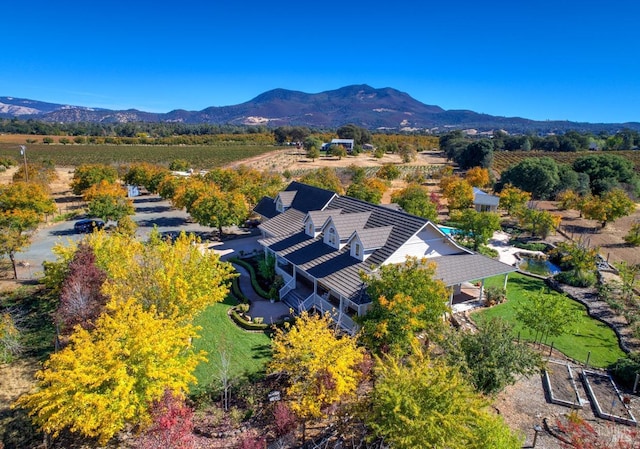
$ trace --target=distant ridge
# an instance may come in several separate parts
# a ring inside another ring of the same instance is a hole
[[[423,131],[442,132],[453,129],[474,129],[480,132],[501,129],[513,133],[540,133],[563,132],[570,130],[598,132],[602,131],[613,132],[626,128],[640,131],[640,123],[636,122],[616,124],[590,123],[563,121],[536,121],[518,117],[504,117],[478,113],[468,110],[445,110],[438,106],[425,104],[414,99],[408,94],[392,88],[374,88],[367,85],[350,85],[338,89],[312,94],[279,88],[265,92],[246,102],[237,105],[207,108],[200,111],[175,110],[165,113],[152,113],[135,110],[111,110],[49,103],[11,97],[0,97],[0,117],[9,118],[14,117],[61,123],[85,122],[96,123],[163,122],[222,124],[278,126],[302,126],[331,129],[350,123],[372,130],[386,129],[394,131]]]

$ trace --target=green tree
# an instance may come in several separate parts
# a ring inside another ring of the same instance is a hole
[[[472,209],[466,209],[451,214],[451,219],[456,222],[457,226],[462,232],[463,238],[469,242],[474,250],[477,251],[481,245],[486,245],[488,241],[493,235],[494,232],[500,230],[500,218],[498,214],[490,212],[478,212]]]
[[[132,200],[127,197],[127,192],[121,185],[103,180],[91,186],[85,190],[83,197],[88,203],[87,207],[89,215],[101,218],[105,221],[111,220],[118,221],[124,217],[129,215],[133,215],[135,211]]]
[[[169,165],[169,170],[174,171],[182,171],[184,172],[190,169],[191,164],[187,161],[183,159],[174,159]]]
[[[455,161],[459,164],[461,169],[466,169],[474,167],[490,168],[493,160],[493,154],[494,144],[488,139],[480,139],[482,140],[475,141],[466,146]]]
[[[396,449],[435,448],[515,449],[521,447],[523,441],[512,433],[501,418],[488,410],[488,403],[466,383],[457,369],[446,364],[443,359],[430,359],[418,351],[403,362],[399,358],[387,357],[377,365],[376,379],[365,413],[365,423],[375,437],[383,439],[386,444]]]
[[[219,190],[214,186],[210,185],[198,197],[187,210],[198,223],[204,226],[216,227],[221,235],[223,235],[223,226],[240,225],[249,216],[249,211],[244,196],[240,193],[235,191],[227,192],[223,192]]]
[[[114,184],[118,178],[118,174],[116,169],[110,166],[95,164],[97,165],[82,165],[76,168],[71,183],[73,193],[77,195],[81,195],[91,186],[99,183],[104,180]]]
[[[582,213],[585,218],[597,220],[601,222],[601,227],[605,228],[608,222],[612,222],[619,218],[629,215],[635,210],[635,204],[621,188],[615,188],[604,193],[601,197],[597,196],[593,196],[582,204]]]
[[[353,124],[347,124],[337,129],[336,133],[340,139],[354,139],[354,144],[360,146],[367,143],[371,143],[371,133],[365,128],[359,127]]]
[[[309,172],[302,176],[299,181],[302,183],[333,191],[339,194],[345,193],[344,192],[341,181],[335,170],[329,167],[322,167],[322,168]]]
[[[577,309],[573,308],[565,301],[558,301],[554,295],[545,292],[544,288],[535,293],[527,293],[528,300],[520,303],[516,306],[516,319],[532,332],[535,333],[534,342],[538,342],[547,341],[548,336],[559,336],[566,332],[578,319],[577,313]]]
[[[320,157],[320,152],[319,148],[315,146],[310,146],[306,151],[306,157],[313,160],[314,161],[318,158]]]
[[[500,193],[499,206],[501,209],[505,209],[510,216],[516,215],[518,211],[522,210],[531,198],[531,194],[509,184],[505,185]]]
[[[380,202],[384,193],[388,187],[384,181],[377,178],[367,178],[360,182],[351,184],[346,191],[346,195],[355,198],[374,204],[380,204]]]
[[[591,154],[578,158],[573,164],[573,168],[576,172],[588,174],[592,195],[601,195],[613,188],[617,188],[624,184],[631,185],[636,193],[640,193],[639,187],[640,181],[634,170],[634,166],[631,161],[621,156],[609,154]]]
[[[434,279],[435,265],[427,260],[408,257],[404,264],[389,264],[381,266],[376,272],[369,275],[363,274],[363,280],[367,286],[367,293],[372,301],[371,309],[362,317],[357,320],[362,326],[362,341],[369,348],[378,353],[392,353],[403,354],[409,351],[416,340],[418,332],[426,332],[427,337],[434,338],[440,335],[443,324],[442,318],[448,310],[447,302],[449,295],[447,289],[441,281]]]
[[[518,218],[522,227],[530,232],[532,236],[539,236],[544,239],[550,234],[555,232],[561,222],[561,216],[559,215],[553,214],[548,211],[529,208],[525,208],[518,211]]]
[[[42,187],[38,184],[19,182],[0,186],[0,254],[8,255],[12,264],[15,279],[17,279],[17,274],[15,254],[30,243],[32,237],[32,233],[42,221],[46,214],[52,213],[56,210],[54,202]]]
[[[385,179],[390,181],[396,179],[400,177],[401,173],[400,169],[394,164],[389,163],[383,165],[376,174],[379,178]]]
[[[502,173],[498,186],[499,191],[503,185],[504,186],[508,184],[530,193],[533,199],[544,199],[551,198],[558,189],[560,181],[558,164],[552,159],[548,157],[540,158],[527,158],[515,165],[510,167]]]
[[[485,394],[490,395],[500,392],[508,385],[514,384],[517,380],[517,376],[524,375],[528,376],[538,371],[542,362],[539,353],[530,348],[526,343],[517,343],[513,341],[513,329],[507,322],[500,318],[495,318],[487,322],[481,323],[477,332],[456,332],[451,334],[447,350],[448,358],[454,366],[459,366],[463,375],[469,378],[477,390]]]
[[[594,284],[596,280],[596,263],[598,252],[598,248],[591,248],[581,242],[559,242],[549,256],[559,260],[559,263],[563,271],[554,277],[559,281],[564,282],[570,285],[586,287]]]
[[[342,159],[342,158],[347,156],[347,152],[345,148],[341,145],[331,145],[327,153],[336,157],[340,160]]]
[[[399,154],[403,163],[408,163],[413,161],[417,159],[417,152],[414,146],[410,144],[404,144],[399,147],[397,153]]]
[[[433,222],[437,221],[438,214],[437,205],[431,199],[431,195],[427,188],[418,184],[409,184],[406,188],[392,195],[392,201],[398,204],[405,212],[428,219]]]

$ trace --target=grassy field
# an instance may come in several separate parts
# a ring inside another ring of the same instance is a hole
[[[167,166],[172,161],[178,159],[186,160],[196,169],[216,167],[243,159],[256,156],[282,148],[268,145],[253,145],[233,144],[180,146],[158,145],[84,145],[74,144],[70,145],[50,144],[26,144],[28,161],[41,162],[46,161],[58,166],[76,166],[84,164],[126,164],[136,162],[145,162]],[[22,162],[19,145],[14,143],[0,142],[0,157],[9,157],[14,159],[18,162]]]
[[[198,317],[195,323],[203,328],[200,332],[201,338],[195,340],[196,350],[206,350],[208,361],[202,363],[196,368],[195,375],[198,380],[198,384],[192,388],[192,393],[199,393],[209,385],[216,383],[216,379],[220,365],[220,349],[227,347],[230,354],[231,360],[231,368],[234,377],[257,374],[264,372],[266,362],[270,359],[271,353],[270,345],[272,340],[264,333],[254,333],[245,331],[236,326],[227,315],[228,309],[236,302],[232,299],[228,298],[225,302],[212,305]]]
[[[553,343],[554,347],[572,359],[584,363],[590,350],[590,365],[603,368],[615,363],[619,358],[625,357],[625,353],[620,349],[616,334],[605,324],[588,316],[586,309],[583,305],[557,292],[551,291],[558,301],[566,301],[579,317],[571,332],[549,339],[548,344]],[[534,336],[515,319],[515,309],[518,304],[528,300],[527,293],[539,292],[545,286],[544,281],[517,273],[510,274],[507,290],[508,302],[474,313],[473,317],[479,324],[493,317],[501,317],[511,323],[514,329],[514,338],[519,332],[522,339],[533,341]],[[503,276],[486,280],[485,287],[493,285],[502,286]]]

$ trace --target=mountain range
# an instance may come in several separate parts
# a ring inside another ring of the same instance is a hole
[[[392,88],[374,88],[367,85],[353,85],[313,94],[279,88],[265,92],[247,102],[232,106],[209,107],[200,111],[175,110],[165,113],[154,113],[135,110],[114,110],[48,103],[34,100],[0,96],[0,117],[38,120],[46,122],[65,123],[82,122],[115,123],[138,122],[173,122],[192,124],[202,123],[217,124],[280,126],[305,126],[318,129],[334,129],[350,123],[372,130],[444,132],[453,129],[474,129],[480,132],[501,129],[511,133],[535,133],[544,134],[571,130],[597,132],[605,131],[611,133],[626,128],[640,131],[640,123],[635,122],[612,124],[563,121],[538,121],[517,117],[504,117],[478,113],[470,110],[446,110],[438,106],[425,104],[404,93]]]

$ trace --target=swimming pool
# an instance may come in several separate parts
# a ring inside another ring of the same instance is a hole
[[[445,226],[438,226],[438,227],[442,232],[448,236],[451,236],[457,234],[461,232],[461,230],[453,227]]]

